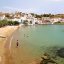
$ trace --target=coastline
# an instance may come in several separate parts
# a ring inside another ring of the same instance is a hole
[[[4,47],[7,42],[6,43],[7,40],[13,33],[15,31],[20,27],[18,26],[7,26],[0,28],[0,64],[4,64],[3,59],[4,54],[5,50],[5,47]]]

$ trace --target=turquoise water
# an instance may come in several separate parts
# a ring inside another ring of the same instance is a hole
[[[62,25],[39,25],[35,26],[29,26],[22,29],[21,27],[20,32],[20,34],[21,32],[20,37],[23,41],[24,37],[26,41],[27,41],[32,44],[36,46],[64,46],[64,26]],[[25,33],[25,37],[24,36]]]
[[[15,52],[14,55],[16,54],[17,56],[17,60],[19,63],[16,62],[16,64],[22,64],[20,63],[25,64],[30,64],[31,61],[38,58],[39,60],[43,54],[43,53],[47,53],[51,56],[57,55],[55,53],[56,50],[62,47],[64,47],[64,25],[36,25],[34,26],[26,26],[19,28],[18,32],[17,30],[17,35],[15,35],[13,41],[11,42],[15,42],[15,39],[18,39],[19,41],[19,48],[17,51],[16,47],[15,49],[13,44],[12,48],[14,48],[14,49],[16,53]],[[64,58],[61,58],[57,56],[56,59],[58,60],[55,60],[59,63],[57,64],[64,64]],[[19,58],[19,56],[22,62],[21,63],[19,59],[18,61]]]

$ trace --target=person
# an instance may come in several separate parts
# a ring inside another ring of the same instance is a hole
[[[17,48],[19,46],[18,39],[16,44]]]

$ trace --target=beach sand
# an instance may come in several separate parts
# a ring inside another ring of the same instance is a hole
[[[3,60],[3,56],[5,49],[5,47],[4,47],[9,36],[11,36],[13,32],[17,29],[18,29],[18,26],[6,26],[1,28],[0,29],[0,64],[4,64]]]
[[[0,51],[1,51],[0,57],[1,56],[1,61],[0,64],[20,64],[23,63],[23,64],[27,64],[28,63],[28,64],[39,64],[37,62],[39,62],[38,60],[35,60],[35,58],[31,58],[32,57],[31,54],[28,54],[29,53],[27,50],[25,50],[25,48],[22,46],[22,48],[19,47],[19,48],[17,48],[15,47],[15,42],[12,42],[13,43],[13,47],[11,46],[11,48],[9,50],[10,40],[12,37],[14,35],[14,40],[17,40],[19,36],[18,36],[17,32],[15,30],[19,28],[15,26],[8,26],[1,29],[1,31],[4,31],[2,33],[0,33],[1,34],[1,36],[6,37],[6,38],[0,38],[1,39],[0,45],[2,45],[2,46],[0,46]],[[14,34],[16,34],[15,36]],[[21,50],[23,50],[21,51]],[[21,26],[20,26],[21,27]],[[15,31],[15,32],[14,31]],[[13,32],[14,32],[14,33]],[[13,33],[13,34],[12,33]],[[17,36],[17,37],[16,36]],[[15,38],[16,37],[16,38]],[[28,61],[29,60],[29,61]]]

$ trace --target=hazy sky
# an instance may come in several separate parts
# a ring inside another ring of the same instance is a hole
[[[64,13],[64,0],[0,0],[0,11],[17,11],[28,12],[41,13],[55,13],[53,14],[58,13]]]

